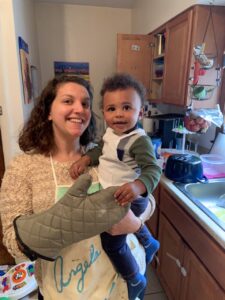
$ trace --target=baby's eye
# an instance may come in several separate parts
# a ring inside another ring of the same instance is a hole
[[[105,110],[110,112],[115,111],[115,108],[113,107],[109,107]]]
[[[126,111],[131,109],[131,106],[129,105],[124,105],[123,110],[125,110]]]

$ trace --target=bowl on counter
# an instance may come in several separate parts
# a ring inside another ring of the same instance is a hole
[[[160,156],[163,160],[164,161],[163,164],[163,169],[164,169],[168,158],[172,155],[175,154],[191,154],[197,156],[198,156],[200,155],[196,152],[188,150],[183,150],[168,148],[161,148]]]
[[[207,178],[203,175],[203,167],[201,159],[197,156],[191,154],[183,153],[181,154],[174,154],[170,156],[167,160],[165,168],[165,176],[171,180],[178,182],[186,183],[203,182],[201,183],[207,182]]]
[[[223,156],[216,154],[203,154],[205,155],[200,155],[200,159],[201,159],[203,165],[203,169],[204,175],[208,178],[225,178],[225,159]]]

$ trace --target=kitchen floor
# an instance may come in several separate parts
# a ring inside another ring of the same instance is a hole
[[[166,300],[168,299],[163,289],[160,284],[159,280],[155,273],[154,269],[150,266],[148,266],[147,272],[148,280],[148,284],[145,295],[144,300]]]

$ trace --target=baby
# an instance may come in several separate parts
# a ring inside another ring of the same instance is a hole
[[[107,129],[103,137],[103,141],[95,148],[89,151],[77,162],[73,164],[70,170],[70,174],[74,179],[84,172],[87,166],[98,164],[99,180],[103,188],[111,186],[120,186],[117,190],[115,194],[116,201],[121,205],[131,202],[131,209],[136,216],[140,216],[142,212],[146,209],[148,202],[148,195],[152,193],[159,181],[161,173],[161,170],[157,163],[154,152],[152,142],[143,129],[138,128],[138,122],[142,116],[145,96],[145,90],[142,84],[127,74],[116,74],[104,82],[101,92],[102,100],[102,108],[105,121],[107,125]],[[126,235],[113,236],[105,232],[101,236],[103,248],[110,258],[117,270],[127,282],[128,290],[129,300],[133,300],[141,294],[146,286],[146,277],[140,273],[135,259],[126,243]],[[159,242],[153,238],[146,226],[142,223],[141,227],[135,234],[140,242],[144,247],[146,254],[146,264],[150,263],[159,248]]]

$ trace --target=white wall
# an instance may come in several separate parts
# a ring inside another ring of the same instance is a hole
[[[40,3],[36,5],[36,17],[41,68],[42,80],[42,86],[54,76],[54,72],[53,65],[54,61],[79,62],[90,62],[90,78],[95,91],[94,106],[94,111],[98,114],[99,100],[99,92],[104,78],[112,73],[116,71],[116,55],[117,33],[131,33],[131,9],[121,9],[101,7],[70,5],[44,3]]]
[[[19,66],[17,56],[17,43],[16,39],[13,9],[13,0],[0,0],[0,88],[0,100],[3,110],[3,114],[1,117],[1,127],[4,156],[6,165],[14,154],[18,149],[16,141],[17,141],[18,129],[23,119],[23,110],[21,104],[22,91],[21,88],[19,74]]]
[[[24,123],[25,119],[28,117],[32,104],[24,104],[19,54],[18,40],[18,36],[20,36],[29,44],[30,58],[31,64],[35,65],[39,68],[39,61],[37,49],[37,42],[34,19],[34,9],[33,0],[25,0],[21,1],[15,0],[0,0],[0,89],[0,104],[3,108],[3,114],[1,117],[1,126],[4,156],[6,165],[19,150],[17,143],[18,135],[19,131]]]
[[[147,34],[155,29],[179,13],[183,11],[187,8],[195,4],[197,4],[197,0],[168,0],[170,1],[162,0],[136,0],[134,8],[132,11],[132,33],[137,34]]]
[[[20,61],[19,55],[18,42],[18,37],[21,36],[24,41],[28,44],[29,50],[29,59],[30,65],[35,66],[38,71],[38,77],[39,82],[41,77],[40,70],[39,61],[38,46],[36,30],[35,16],[34,11],[34,5],[33,0],[24,0],[22,1],[14,0],[14,15],[15,29],[16,33],[17,51],[18,60]],[[24,104],[23,97],[21,102],[23,109],[24,121],[26,121],[30,114],[30,112],[34,105],[34,101],[28,104]],[[22,85],[21,71],[19,72],[20,80]]]

